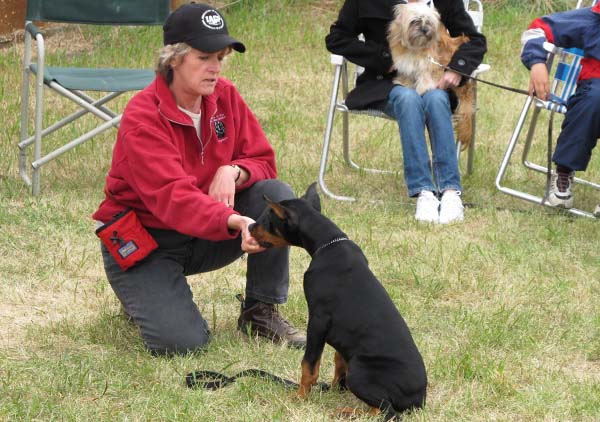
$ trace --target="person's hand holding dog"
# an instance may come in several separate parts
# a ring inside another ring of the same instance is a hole
[[[245,253],[251,254],[261,252],[265,250],[265,248],[261,247],[256,240],[249,232],[248,227],[255,222],[252,218],[236,214],[232,214],[227,221],[228,228],[232,230],[239,230],[241,233],[241,248]]]
[[[444,90],[448,89],[455,88],[460,84],[462,77],[457,73],[448,69],[444,73],[441,79],[438,81],[437,88]]]

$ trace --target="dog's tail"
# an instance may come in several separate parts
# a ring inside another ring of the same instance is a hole
[[[455,89],[459,100],[459,103],[454,115],[454,124],[457,141],[461,143],[461,150],[465,150],[469,145],[473,137],[474,125],[475,103],[475,88],[473,80],[469,80],[462,86]]]

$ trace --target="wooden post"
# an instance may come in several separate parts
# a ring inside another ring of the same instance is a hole
[[[0,0],[0,37],[10,35],[15,31],[20,29],[24,29],[26,5],[26,1],[22,0]]]

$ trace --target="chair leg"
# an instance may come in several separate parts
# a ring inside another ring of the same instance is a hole
[[[355,201],[357,198],[352,197],[337,195],[328,189],[324,179],[325,173],[327,169],[327,164],[330,145],[337,102],[338,91],[342,70],[342,66],[337,66],[335,70],[333,86],[330,101],[322,152],[319,169],[318,178],[318,184],[323,193],[334,199],[344,201]],[[343,117],[347,118],[346,112]]]
[[[511,136],[507,149],[503,157],[495,182],[497,189],[506,194],[533,202],[538,202],[537,198],[519,191],[503,186],[502,182],[506,174],[507,169],[516,146],[516,144],[533,100],[532,97],[528,97],[522,110],[518,120],[517,125]]]
[[[533,134],[537,121],[538,116],[541,109],[536,108],[532,117],[532,121],[530,127],[527,137],[522,157],[522,162],[525,167],[534,171],[542,173],[547,173],[548,169],[547,166],[537,164],[529,160],[528,156],[533,138]],[[576,177],[573,180],[573,182],[578,184],[587,186],[600,191],[600,184]]]
[[[29,66],[31,62],[31,47],[32,39],[31,34],[25,30],[24,49],[23,80],[21,100],[21,120],[20,141],[22,142],[27,138],[29,128],[28,124],[29,114],[29,109],[30,73]],[[19,146],[19,174],[28,186],[31,186],[31,179],[29,178],[27,164],[27,153],[26,149]]]
[[[540,205],[549,206],[545,201],[543,197],[531,194],[504,186],[502,183],[521,132],[533,101],[533,97],[528,97],[522,110],[518,120],[517,125],[510,139],[509,144],[502,160],[495,182],[497,189],[506,194]],[[535,108],[525,142],[522,159],[522,163],[528,168],[547,171],[545,167],[530,164],[527,158],[533,137],[535,127],[540,109]],[[589,212],[574,208],[563,210],[578,216],[595,218],[594,214]],[[536,168],[531,167],[536,166]]]
[[[477,110],[477,81],[473,81],[474,85],[474,96],[473,100],[474,104],[473,107],[475,111],[473,115],[472,123],[473,125],[472,130],[472,134],[470,142],[468,147],[467,168],[467,174],[470,175],[473,173],[474,166],[475,144],[477,124],[476,114]]]
[[[43,102],[43,91],[44,87],[43,80],[43,75],[44,65],[43,58],[38,58],[38,74],[36,78],[36,88],[35,111],[35,129],[34,152],[33,156],[34,161],[39,159],[41,157],[42,149],[42,124]],[[32,195],[35,196],[39,195],[40,189],[41,169],[39,168],[32,167]]]
[[[27,138],[28,130],[28,124],[29,114],[28,110],[29,106],[29,77],[28,70],[25,69],[23,77],[21,116],[21,122],[20,141],[22,142]],[[19,147],[19,174],[28,186],[31,186],[31,180],[29,176],[27,167],[28,161],[28,157],[26,147]]]

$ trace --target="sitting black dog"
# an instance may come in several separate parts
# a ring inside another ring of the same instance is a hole
[[[386,421],[392,419],[399,413],[425,405],[427,378],[424,363],[407,326],[385,289],[369,269],[367,260],[359,247],[353,242],[330,220],[320,213],[320,199],[313,183],[303,197],[275,203],[266,198],[268,209],[249,229],[252,235],[263,247],[298,246],[304,248],[313,258],[304,276],[304,289],[309,311],[306,348],[301,367],[302,373],[298,395],[304,399],[318,379],[321,357],[326,342],[335,349],[335,373],[332,385],[348,389],[372,408],[370,414],[384,413]],[[342,411],[355,413],[353,409]]]

